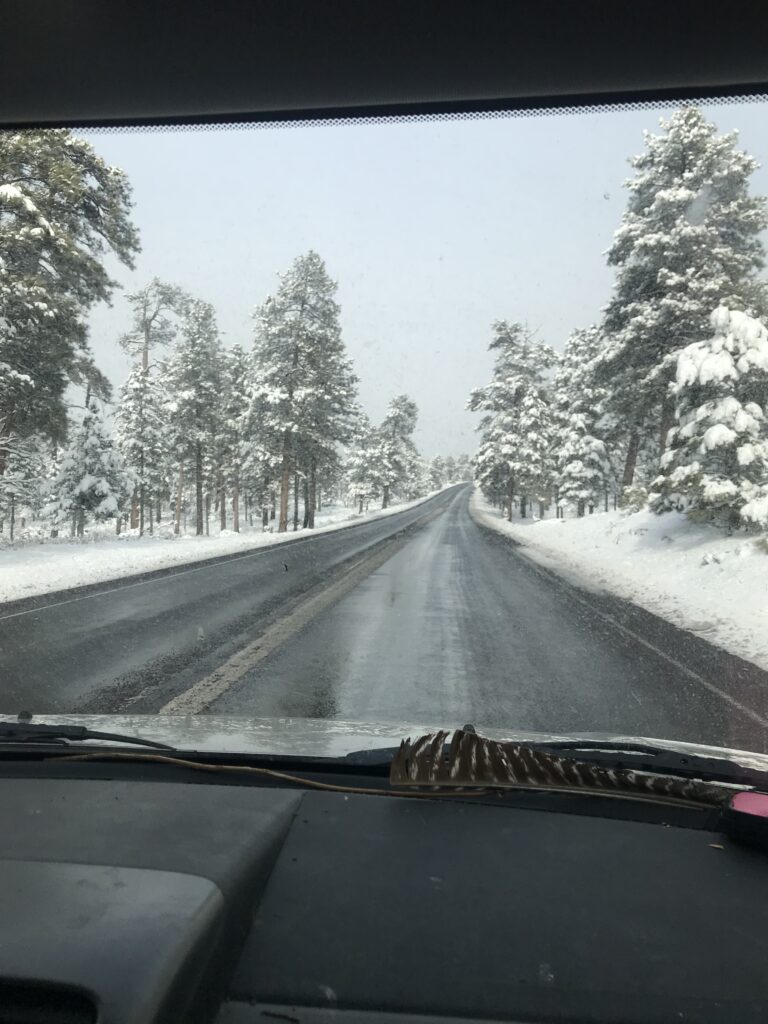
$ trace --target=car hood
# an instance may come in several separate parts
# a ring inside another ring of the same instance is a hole
[[[398,746],[402,739],[457,726],[453,723],[372,722],[302,718],[270,718],[204,715],[73,715],[36,715],[31,721],[56,725],[79,725],[102,731],[127,734],[167,744],[185,751],[308,756],[315,757],[341,757],[352,751]],[[485,727],[480,723],[474,723],[478,732],[492,739],[515,742],[532,742],[582,741],[656,745],[685,754],[727,759],[753,770],[768,771],[768,754],[641,736],[601,733],[552,733],[526,732]],[[0,721],[15,721],[14,716],[0,716]]]

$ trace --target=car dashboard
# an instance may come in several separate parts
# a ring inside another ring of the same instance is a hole
[[[559,1022],[763,1021],[768,1000],[765,946],[768,930],[768,874],[763,853],[731,843],[716,832],[711,811],[581,795],[522,795],[512,801],[466,796],[414,799],[249,785],[174,781],[173,772],[157,780],[145,764],[126,777],[85,764],[68,766],[69,777],[0,778],[0,899],[3,939],[0,949],[0,1021],[135,1024],[190,1021],[250,1024],[261,1022],[489,1020]]]

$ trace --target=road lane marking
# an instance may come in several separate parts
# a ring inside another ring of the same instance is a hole
[[[522,557],[541,577],[545,574],[555,576],[560,584],[567,587],[575,600],[628,636],[669,663],[682,673],[698,683],[764,728],[768,728],[768,719],[741,702],[620,622],[608,613],[601,610],[580,594],[577,586],[558,574],[555,570],[539,565],[534,558],[525,551],[525,545],[514,541],[508,547],[515,556]],[[501,537],[510,537],[503,532],[485,524],[474,516],[470,506],[470,516],[477,526]],[[606,591],[606,594],[631,605],[632,602]],[[687,631],[659,617],[667,625],[682,632]],[[716,648],[728,656],[730,654],[722,648]]]
[[[410,538],[400,537],[387,542],[384,548],[354,563],[341,578],[301,601],[292,611],[268,628],[256,639],[232,655],[216,669],[160,708],[157,714],[197,714],[202,712],[263,660],[297,634],[321,612],[351,591],[373,572],[391,558],[408,543]]]
[[[269,545],[263,545],[239,555],[227,556],[214,556],[204,564],[176,571],[151,570],[162,574],[146,580],[118,585],[106,590],[101,589],[75,597],[6,614],[0,616],[0,622],[31,614],[35,614],[93,598],[106,596],[114,593],[165,581],[182,576],[208,570],[274,551],[287,541],[297,544],[310,542],[324,536],[331,535],[351,528],[394,519],[398,516],[420,507],[431,499],[426,499],[420,504],[388,516],[343,526],[339,528],[316,533],[311,536],[289,537],[284,541]],[[410,526],[416,524],[421,517],[417,517]],[[100,586],[93,583],[94,588]]]

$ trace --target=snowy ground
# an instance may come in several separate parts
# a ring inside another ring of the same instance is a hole
[[[583,586],[617,594],[733,653],[768,669],[768,542],[742,534],[730,537],[711,527],[692,525],[684,516],[672,513],[661,516],[645,511],[629,514],[618,512],[599,513],[579,519],[515,520],[509,524],[476,490],[471,499],[471,510],[477,520],[519,541],[532,559]]]
[[[215,531],[208,537],[161,535],[139,537],[128,533],[116,538],[112,528],[80,541],[65,539],[0,548],[0,602],[4,602],[136,574],[269,545],[287,543],[306,533],[302,530],[280,534],[246,526],[241,533]],[[372,510],[361,516],[352,507],[330,506],[316,514],[315,534],[348,527],[359,521],[385,517],[415,506],[425,501],[426,497],[410,503],[395,505],[386,510]]]

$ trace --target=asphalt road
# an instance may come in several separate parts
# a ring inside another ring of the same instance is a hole
[[[529,561],[511,541],[475,523],[468,510],[469,488],[460,486],[398,515],[190,569],[34,600],[0,613],[0,689],[3,711],[66,712],[153,712],[184,707],[190,693],[194,710],[220,714],[316,717],[503,728],[549,732],[606,732],[685,740],[768,751],[768,674],[619,599],[583,591]]]

